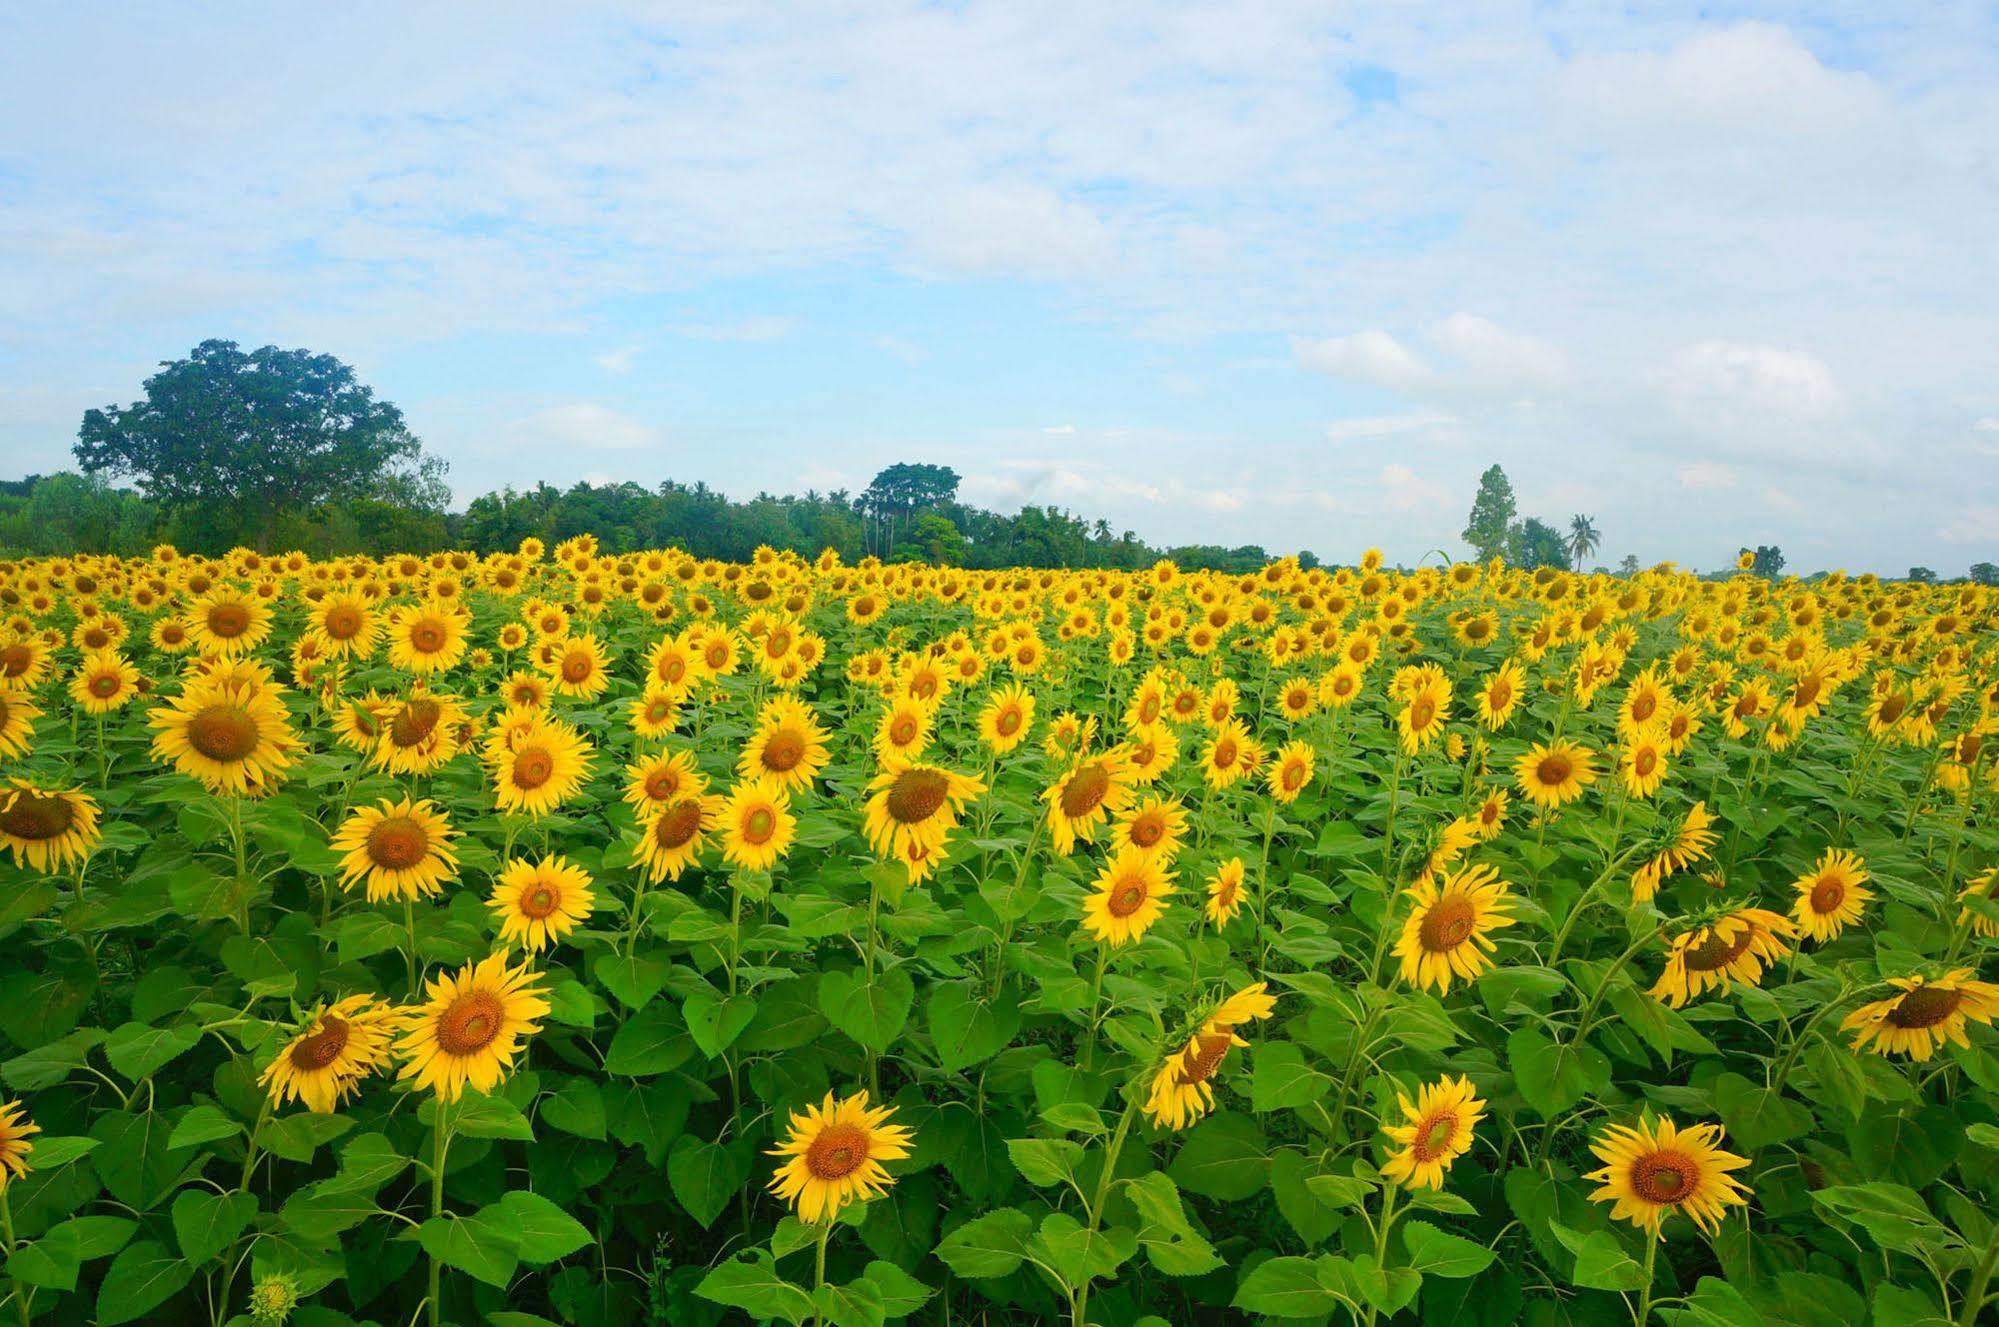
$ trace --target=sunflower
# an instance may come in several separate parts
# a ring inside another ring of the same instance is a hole
[[[381,627],[367,598],[354,592],[336,592],[326,596],[313,605],[308,616],[307,632],[330,658],[372,659],[379,643]]]
[[[404,1012],[405,1026],[395,1051],[404,1062],[397,1078],[414,1079],[417,1090],[434,1091],[443,1102],[457,1101],[467,1085],[484,1094],[496,1087],[521,1050],[523,1039],[541,1030],[535,1020],[548,1014],[551,1007],[526,959],[517,967],[509,967],[505,951],[427,982],[427,1001]]]
[[[563,721],[538,717],[514,732],[496,732],[486,748],[485,759],[494,785],[497,807],[502,811],[538,818],[563,806],[584,784],[594,759],[588,742],[576,728]]]
[[[1445,1172],[1470,1149],[1486,1102],[1476,1097],[1468,1079],[1447,1077],[1422,1087],[1414,1104],[1406,1094],[1398,1093],[1398,1103],[1407,1123],[1383,1126],[1383,1133],[1400,1146],[1381,1167],[1382,1175],[1411,1189],[1441,1189]]]
[[[24,755],[32,743],[33,721],[42,712],[21,693],[0,687],[0,757],[14,757]]]
[[[1664,879],[1707,857],[1718,836],[1712,827],[1716,819],[1707,811],[1704,801],[1696,801],[1669,838],[1632,874],[1633,903],[1646,903],[1655,896],[1659,885]]]
[[[1865,904],[1873,894],[1862,886],[1870,877],[1861,858],[1851,852],[1827,849],[1813,869],[1798,877],[1793,886],[1797,896],[1792,912],[1801,931],[1810,938],[1821,943],[1835,939],[1846,926],[1859,920]]]
[[[1480,689],[1477,696],[1477,709],[1480,721],[1488,729],[1497,730],[1508,722],[1518,705],[1525,690],[1525,675],[1521,664],[1516,660],[1508,660],[1492,673]]]
[[[316,1114],[332,1113],[372,1073],[386,1066],[394,1036],[401,1028],[401,1013],[372,995],[347,996],[330,1007],[316,1006],[291,1041],[284,1046],[259,1077],[274,1108],[296,1099]]]
[[[669,736],[679,724],[681,713],[681,700],[666,688],[655,685],[648,687],[628,705],[628,721],[633,733],[642,739],[655,740]]]
[[[1396,717],[1404,752],[1413,756],[1436,740],[1449,716],[1451,697],[1449,682],[1439,673],[1425,672],[1409,689],[1403,706]]]
[[[789,795],[778,783],[768,779],[741,779],[723,799],[720,813],[723,836],[723,859],[746,870],[769,870],[790,850],[796,831],[796,820],[789,810]]]
[[[650,882],[678,878],[697,860],[707,844],[707,835],[721,825],[722,801],[698,790],[706,785],[704,780],[668,794],[641,809],[640,836],[632,852],[635,863],[645,868]]]
[[[468,717],[461,703],[453,696],[423,692],[392,703],[369,761],[397,775],[432,773],[451,761],[463,747],[462,736],[467,730]]]
[[[1610,1214],[1663,1238],[1662,1221],[1675,1211],[1684,1211],[1704,1232],[1714,1235],[1729,1206],[1746,1205],[1750,1191],[1729,1173],[1749,1166],[1749,1159],[1721,1150],[1722,1129],[1716,1124],[1701,1124],[1682,1129],[1663,1116],[1655,1122],[1642,1116],[1637,1126],[1611,1125],[1591,1145],[1591,1150],[1605,1165],[1584,1177],[1603,1185],[1591,1195],[1592,1201],[1614,1203]]]
[[[604,645],[593,633],[582,633],[564,638],[547,670],[557,692],[566,696],[583,699],[594,699],[609,687],[608,657]]]
[[[1115,948],[1139,940],[1164,912],[1166,898],[1175,892],[1173,874],[1159,857],[1128,848],[1119,851],[1101,870],[1084,905],[1083,926],[1093,937]]]
[[[685,796],[697,796],[707,791],[708,779],[697,768],[693,754],[687,751],[661,751],[625,767],[627,781],[624,799],[634,810],[644,814]]]
[[[970,801],[985,791],[984,782],[934,765],[896,761],[885,766],[868,785],[869,797],[864,810],[864,831],[875,853],[907,862],[919,847],[925,854],[938,852],[959,822],[959,816]]]
[[[1232,717],[1220,722],[1202,753],[1203,777],[1210,788],[1218,791],[1231,786],[1249,774],[1262,763],[1263,750],[1251,736],[1241,720]]]
[[[43,789],[16,777],[7,788],[0,789],[0,846],[9,850],[17,866],[26,866],[44,874],[58,872],[71,862],[84,862],[102,837],[97,801],[79,789]]]
[[[429,801],[414,802],[407,798],[396,804],[384,799],[375,807],[356,807],[330,842],[331,849],[342,856],[342,886],[351,889],[356,881],[365,881],[366,896],[370,902],[433,896],[459,871],[449,819]]]
[[[42,1130],[26,1116],[23,1104],[19,1099],[0,1105],[0,1195],[12,1180],[24,1177],[30,1169],[28,1159],[35,1146],[29,1139]],[[22,1293],[17,1286],[16,1294]]]
[[[500,942],[506,944],[518,940],[527,951],[539,954],[587,919],[594,905],[590,874],[561,855],[548,855],[535,862],[524,859],[510,860],[497,876],[487,901],[501,923]]]
[[[979,715],[978,728],[981,741],[996,755],[1005,755],[1019,746],[1027,737],[1032,727],[1036,701],[1034,694],[1023,683],[1016,680],[994,690]]]
[[[174,616],[164,616],[154,622],[148,634],[151,643],[155,649],[168,654],[181,654],[192,648],[194,643],[186,619]]]
[[[1148,787],[1157,783],[1160,778],[1178,759],[1179,745],[1178,738],[1169,726],[1161,724],[1133,734],[1127,745],[1131,781],[1135,787]]]
[[[757,728],[738,759],[738,772],[745,778],[765,778],[788,792],[808,789],[831,757],[827,743],[830,733],[818,723],[813,709],[793,697],[776,697],[763,707]]]
[[[269,636],[272,629],[271,612],[258,597],[227,590],[216,590],[194,601],[189,607],[186,622],[191,639],[203,655],[232,657],[254,651]]]
[[[137,669],[114,650],[107,649],[90,654],[83,659],[69,686],[70,696],[86,713],[104,715],[123,708],[138,694],[140,675]]]
[[[1496,948],[1489,932],[1515,924],[1510,887],[1491,866],[1474,864],[1460,869],[1439,884],[1432,880],[1419,880],[1406,891],[1414,905],[1394,952],[1402,963],[1402,979],[1422,990],[1434,986],[1440,994],[1448,991],[1453,974],[1468,983],[1493,964],[1489,956]]]
[[[1789,919],[1762,909],[1746,907],[1729,911],[1708,924],[1680,933],[1670,944],[1666,965],[1650,994],[1677,1009],[1712,988],[1726,992],[1735,981],[1757,986],[1767,966],[1792,952],[1785,941],[1797,933]]]
[[[499,693],[502,703],[510,709],[527,709],[544,710],[548,708],[552,695],[552,685],[545,676],[526,671],[517,671],[508,675],[500,684]]]
[[[1578,744],[1558,740],[1548,745],[1535,744],[1516,761],[1515,768],[1516,785],[1524,796],[1542,809],[1555,809],[1581,796],[1585,787],[1596,779],[1597,774],[1592,764],[1593,753]]]
[[[50,667],[52,656],[50,646],[37,636],[24,632],[9,631],[5,637],[0,637],[0,689],[27,693],[38,686]],[[27,619],[17,617],[18,622],[26,623]]]
[[[1266,772],[1266,780],[1269,791],[1275,800],[1287,805],[1295,802],[1314,776],[1315,756],[1312,746],[1300,738],[1288,743],[1278,751],[1277,756]]]
[[[788,1136],[768,1155],[790,1158],[778,1167],[769,1188],[782,1201],[795,1204],[800,1219],[810,1224],[830,1223],[847,1204],[881,1195],[894,1181],[880,1163],[908,1157],[913,1139],[910,1129],[888,1123],[896,1110],[892,1105],[870,1109],[866,1090],[837,1101],[829,1090],[822,1104],[791,1113]]]
[[[1212,1110],[1215,1101],[1212,1081],[1231,1048],[1249,1044],[1235,1032],[1237,1027],[1272,1017],[1276,998],[1266,993],[1266,983],[1258,982],[1229,995],[1200,1025],[1182,1049],[1163,1064],[1154,1077],[1144,1111],[1157,1127],[1183,1130]]]
[[[1218,929],[1227,925],[1245,904],[1243,887],[1246,872],[1243,860],[1239,856],[1230,858],[1219,865],[1205,882],[1207,899],[1204,910],[1207,917]]]
[[[389,628],[389,663],[397,669],[424,675],[450,669],[462,659],[467,649],[468,616],[462,607],[447,601],[432,601],[402,609],[392,616]]]
[[[1070,856],[1078,841],[1094,843],[1097,829],[1111,816],[1124,812],[1134,796],[1128,747],[1121,744],[1094,756],[1079,759],[1043,793],[1052,845],[1058,856]]]
[[[1509,796],[1503,788],[1496,788],[1488,791],[1476,810],[1469,817],[1480,842],[1489,842],[1498,837],[1504,828],[1508,808]]]
[[[1624,787],[1630,796],[1641,799],[1650,797],[1660,788],[1668,772],[1668,763],[1665,751],[1656,730],[1647,728],[1630,737],[1621,756],[1619,773]]]
[[[894,758],[913,760],[924,752],[930,740],[933,717],[930,707],[923,702],[906,697],[893,702],[883,714],[873,739],[873,747],[878,757],[884,761]]]
[[[1178,852],[1187,827],[1187,814],[1176,800],[1149,795],[1141,801],[1136,801],[1118,816],[1112,839],[1113,847],[1130,847],[1142,852],[1154,853],[1170,861]]]
[[[157,730],[151,747],[155,758],[172,761],[177,770],[192,777],[214,792],[253,796],[275,789],[299,749],[282,702],[273,688],[242,685],[192,684],[178,697],[148,712],[148,723]]]
[[[1934,979],[1916,975],[1887,979],[1901,994],[1857,1008],[1842,1021],[1841,1030],[1855,1032],[1854,1050],[1870,1048],[1882,1056],[1901,1054],[1923,1063],[1948,1041],[1964,1048],[1969,1045],[1965,1030],[1968,1021],[1990,1025],[1999,1014],[1999,985],[1973,980],[1974,968],[1955,968]]]

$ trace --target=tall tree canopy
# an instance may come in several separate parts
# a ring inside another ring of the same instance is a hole
[[[128,406],[86,411],[74,451],[85,472],[132,478],[143,493],[170,513],[196,508],[219,524],[228,524],[265,551],[282,515],[340,501],[377,498],[404,506],[443,507],[442,462],[425,456],[397,406],[376,399],[349,367],[330,355],[267,346],[246,354],[232,341],[206,340],[185,359],[169,362],[144,383],[144,398]]]
[[[1510,483],[1502,468],[1494,463],[1481,477],[1479,489],[1469,514],[1467,525],[1461,536],[1474,550],[1479,560],[1488,560],[1505,552],[1516,513],[1516,503]]]
[[[872,548],[885,556],[892,553],[897,529],[907,529],[917,514],[948,504],[955,499],[960,479],[955,470],[947,466],[917,463],[897,463],[879,472],[861,496],[859,504],[871,519]]]

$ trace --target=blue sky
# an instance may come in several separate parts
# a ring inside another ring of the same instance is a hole
[[[330,351],[401,406],[464,497],[505,482],[700,479],[731,493],[852,487],[897,459],[954,464],[970,499],[1001,508],[1050,501],[1162,542],[1249,542],[1349,559],[1373,543],[1406,562],[1457,542],[1479,471],[1500,461],[1530,514],[1596,516],[1604,556],[1715,567],[1742,544],[1781,543],[1794,566],[1956,571],[1999,553],[1999,262],[1999,18],[1985,5],[1058,4],[353,5],[16,7],[0,18],[0,474],[61,468],[83,408],[133,398],[151,367],[209,336]]]

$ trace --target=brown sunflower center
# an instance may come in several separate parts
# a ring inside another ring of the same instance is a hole
[[[360,632],[362,621],[360,612],[348,605],[337,605],[328,611],[323,620],[323,631],[334,640],[349,640]]]
[[[1543,787],[1555,787],[1565,784],[1573,774],[1573,764],[1568,756],[1560,754],[1550,754],[1542,758],[1537,765],[1535,771],[1537,780]]]
[[[594,661],[588,654],[574,653],[567,656],[562,665],[562,674],[565,680],[571,684],[580,683],[589,679],[594,671]]]
[[[743,823],[743,833],[746,840],[753,844],[765,843],[774,833],[777,821],[774,811],[766,806],[758,806],[751,809],[745,817]]]
[[[911,714],[898,714],[891,722],[889,729],[889,738],[892,744],[898,746],[908,745],[916,739],[920,730],[919,721]]]
[[[1411,1145],[1418,1162],[1429,1163],[1446,1155],[1457,1131],[1458,1118],[1455,1113],[1446,1111],[1432,1116],[1421,1123]]]
[[[1958,1011],[1963,999],[1962,991],[1931,986],[1921,986],[1903,995],[1888,1012],[1887,1021],[1897,1028],[1911,1030],[1930,1028],[1942,1023]]]
[[[242,636],[250,627],[250,614],[244,607],[234,604],[221,604],[210,607],[206,616],[206,624],[211,634],[223,639],[232,639]]]
[[[409,637],[412,647],[422,653],[436,653],[444,647],[447,638],[442,626],[432,621],[425,621],[417,624],[411,631]]]
[[[766,769],[779,773],[788,772],[796,768],[804,758],[805,746],[802,734],[790,729],[781,729],[772,733],[765,743],[762,755],[762,763]]]
[[[408,701],[399,710],[390,727],[390,738],[396,746],[405,748],[417,746],[430,736],[442,718],[442,708],[437,701],[419,696]]]
[[[1149,897],[1149,889],[1144,879],[1133,877],[1118,882],[1110,889],[1106,902],[1107,911],[1114,917],[1122,919],[1130,917],[1141,909]]]
[[[1059,805],[1064,816],[1073,820],[1088,816],[1103,804],[1110,790],[1110,772],[1099,763],[1091,763],[1076,770],[1064,784],[1059,797]]]
[[[1419,732],[1427,729],[1435,715],[1435,704],[1428,696],[1418,696],[1412,704],[1410,710],[1410,725],[1412,729]]]
[[[24,840],[43,841],[58,838],[70,829],[76,818],[76,808],[68,799],[56,794],[27,789],[17,791],[4,812],[0,812],[0,830],[12,837]]]
[[[1232,1036],[1224,1030],[1197,1035],[1181,1058],[1180,1077],[1185,1083],[1199,1083],[1207,1081],[1217,1069],[1232,1045]]]
[[[1646,1154],[1633,1162],[1630,1173],[1630,1183],[1634,1192],[1645,1201],[1660,1204],[1677,1204],[1686,1200],[1698,1185],[1699,1167],[1692,1157],[1678,1151],[1661,1150]]]
[[[1686,950],[1683,964],[1688,971],[1701,972],[1719,971],[1726,968],[1748,951],[1756,936],[1756,927],[1744,925],[1731,941],[1711,929],[1702,941]]]
[[[307,1072],[322,1071],[336,1061],[350,1040],[350,1027],[343,1019],[329,1014],[322,1017],[320,1030],[299,1039],[288,1054],[293,1068]]]
[[[1236,742],[1231,738],[1224,738],[1216,744],[1212,763],[1217,770],[1227,770],[1235,765],[1239,754]]]
[[[655,823],[653,834],[654,841],[661,849],[672,850],[686,845],[700,829],[703,817],[702,807],[696,799],[688,798],[674,803],[662,812]]]
[[[891,818],[903,824],[920,824],[929,820],[946,802],[950,782],[941,771],[926,769],[909,769],[900,773],[889,788],[885,802],[886,809]]]
[[[1454,893],[1440,898],[1427,909],[1418,929],[1418,941],[1426,951],[1433,953],[1447,952],[1465,942],[1475,931],[1476,911],[1470,900]]]
[[[1286,764],[1282,772],[1281,782],[1286,791],[1296,792],[1304,786],[1307,776],[1307,770],[1303,762],[1291,762]]]
[[[1814,885],[1809,894],[1809,902],[1813,911],[1822,914],[1829,914],[1837,910],[1845,900],[1848,891],[1844,881],[1835,875],[1828,874],[1820,878]]]
[[[1657,708],[1657,702],[1654,696],[1649,693],[1642,693],[1633,699],[1630,711],[1632,719],[1641,723],[1650,718]]]
[[[430,836],[424,826],[412,817],[396,816],[384,819],[371,829],[366,842],[367,855],[375,866],[388,870],[408,870],[424,860],[430,849]]]
[[[505,1021],[504,1005],[495,991],[474,989],[459,994],[438,1019],[435,1036],[440,1051],[451,1056],[466,1056],[475,1054],[491,1044],[500,1033]]]
[[[995,723],[995,728],[1000,735],[1010,737],[1020,729],[1022,722],[1022,714],[1018,708],[1008,706],[999,713]]]
[[[259,729],[255,718],[240,706],[229,704],[210,705],[196,713],[188,723],[187,740],[198,753],[214,761],[227,763],[245,760],[259,744]]]
[[[1147,812],[1133,821],[1128,832],[1128,838],[1131,843],[1141,848],[1149,849],[1157,845],[1164,837],[1166,830],[1164,816],[1156,812]]]
[[[512,780],[517,787],[526,790],[538,789],[550,781],[554,772],[555,760],[547,749],[535,747],[515,753],[512,770]]]
[[[1909,698],[1905,693],[1892,693],[1882,700],[1878,713],[1880,723],[1890,724],[1897,722],[1908,708]]]
[[[1649,777],[1657,766],[1658,759],[1656,751],[1649,748],[1642,748],[1634,754],[1633,765],[1634,772],[1639,778]]]
[[[808,1147],[804,1157],[807,1168],[816,1180],[833,1181],[849,1176],[869,1160],[868,1135],[856,1125],[840,1123],[823,1128]]]
[[[520,912],[531,919],[540,920],[552,915],[560,907],[561,897],[558,887],[550,881],[536,881],[519,899]]]
[[[122,680],[117,674],[107,673],[96,674],[90,681],[88,688],[91,694],[101,699],[108,699],[116,695],[122,688]]]

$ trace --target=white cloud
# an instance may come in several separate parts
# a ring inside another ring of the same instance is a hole
[[[1410,466],[1392,463],[1383,467],[1379,477],[1385,503],[1389,509],[1400,512],[1413,512],[1427,510],[1445,510],[1454,507],[1463,497],[1444,484],[1419,476]]]
[[[1676,351],[1660,374],[1665,390],[1683,405],[1696,408],[1744,409],[1799,420],[1827,417],[1843,407],[1843,394],[1828,365],[1811,354],[1794,350],[1720,340],[1704,340]]]
[[[607,372],[621,374],[628,372],[632,366],[634,360],[642,351],[644,347],[637,345],[628,345],[601,353],[594,357],[596,363]]]
[[[1388,332],[1373,328],[1352,334],[1322,339],[1293,339],[1293,352],[1300,365],[1331,377],[1394,389],[1409,389],[1429,381],[1430,369]]]
[[[1057,424],[1043,427],[1041,431],[1045,434],[1055,436],[1066,436],[1073,435],[1076,431],[1074,424]]]
[[[1324,426],[1324,436],[1329,442],[1338,443],[1379,438],[1408,433],[1432,430],[1455,423],[1454,417],[1440,412],[1417,412],[1401,414],[1357,417],[1336,420]]]
[[[802,326],[801,320],[787,316],[757,315],[720,323],[679,324],[671,329],[675,334],[692,339],[723,342],[764,343],[779,341],[791,335]]]
[[[1698,491],[1713,491],[1733,488],[1737,482],[1737,475],[1730,466],[1716,462],[1703,462],[1686,463],[1677,469],[1676,476],[1682,487]]]
[[[567,449],[635,450],[659,446],[665,441],[657,429],[632,416],[598,403],[577,402],[545,408],[517,421],[507,431],[523,445],[536,445]]]
[[[1473,381],[1508,388],[1547,388],[1562,384],[1570,375],[1570,363],[1565,353],[1547,341],[1502,327],[1487,319],[1460,311],[1440,321],[1427,330],[1432,345],[1458,360]]]
[[[1952,545],[1981,545],[1989,549],[1999,546],[1999,504],[1982,504],[1964,507],[1953,513],[1937,533],[1939,538]]]

